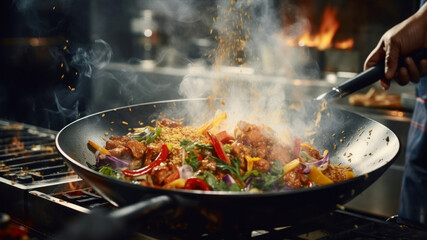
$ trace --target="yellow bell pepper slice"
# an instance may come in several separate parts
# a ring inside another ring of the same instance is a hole
[[[101,154],[111,155],[111,153],[106,149],[98,145],[90,140],[88,140],[89,145],[90,145],[97,150],[99,150]]]
[[[253,157],[246,155],[245,158],[247,162],[247,172],[248,172],[252,171],[253,167],[253,162],[260,160],[260,158],[258,157]]]
[[[299,159],[295,159],[293,160],[285,165],[284,164],[283,170],[284,168],[284,174],[285,174],[292,170],[300,164],[300,163]]]
[[[331,184],[333,183],[333,181],[323,174],[317,167],[313,165],[310,171],[309,175],[309,179],[314,183],[321,186]]]
[[[208,130],[213,128],[218,125],[221,121],[226,119],[227,118],[227,114],[225,112],[221,112],[217,111],[214,117],[214,118],[206,122],[200,127],[199,126],[198,132],[202,134],[206,132]]]
[[[329,151],[328,150],[324,150],[323,157],[327,157],[325,156],[327,155]]]
[[[308,143],[307,142],[303,142],[299,144],[301,145],[299,146],[305,146],[311,149],[316,149]]]
[[[355,175],[352,171],[348,171],[344,174],[346,174],[346,179],[350,179],[355,177]]]
[[[179,189],[184,188],[186,181],[186,179],[180,178],[177,179],[163,186],[163,188],[170,189]]]

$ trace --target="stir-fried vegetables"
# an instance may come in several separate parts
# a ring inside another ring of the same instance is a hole
[[[154,161],[147,166],[144,167],[136,170],[132,170],[126,169],[122,170],[123,174],[128,177],[135,177],[147,174],[151,172],[154,168],[155,167],[159,165],[166,160],[168,153],[168,148],[166,144],[163,144],[161,148],[161,152],[160,153]]]
[[[216,153],[220,159],[229,164],[231,164],[231,163],[228,157],[225,152],[221,143],[216,136],[211,133],[208,130],[207,133],[212,142],[213,145]]]
[[[148,144],[154,142],[156,138],[157,137],[161,134],[162,128],[160,127],[153,129],[150,127],[146,127],[141,129],[139,130],[141,131],[131,134],[131,138],[140,142],[143,141],[144,141]]]
[[[332,164],[326,149],[322,156],[315,147],[294,137],[292,143],[282,142],[278,136],[269,128],[241,121],[236,125],[233,136],[227,131],[218,129],[219,123],[226,118],[226,114],[219,112],[214,118],[199,128],[184,126],[180,123],[169,119],[164,119],[158,122],[155,127],[149,126],[137,129],[133,132],[123,136],[111,136],[103,148],[89,140],[88,144],[96,151],[96,165],[88,164],[92,169],[106,175],[119,179],[146,186],[173,189],[200,190],[207,191],[282,191],[330,184],[355,177],[351,168]]]
[[[98,145],[90,140],[88,140],[88,144],[94,148],[95,149],[99,151],[100,151],[101,154],[105,154],[110,155],[110,152],[106,149]]]
[[[309,177],[311,181],[318,185],[325,185],[332,184],[333,182],[332,180],[327,177],[314,165],[312,165],[311,170],[309,173]]]
[[[199,133],[205,133],[206,131],[216,127],[219,123],[227,118],[227,114],[225,112],[217,111],[213,119],[210,120],[205,123],[198,129]]]

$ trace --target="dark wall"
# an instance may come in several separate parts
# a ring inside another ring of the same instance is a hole
[[[20,0],[2,0],[0,4],[0,104],[0,118],[33,124],[54,129],[59,129],[85,112],[85,105],[89,97],[88,85],[84,83],[86,77],[81,72],[81,66],[72,59],[76,49],[88,49],[91,43],[89,33],[89,1],[80,0],[68,1]]]

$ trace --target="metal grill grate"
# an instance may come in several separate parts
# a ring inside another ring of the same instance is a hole
[[[68,167],[65,161],[56,150],[54,141],[56,132],[49,130],[23,124],[0,121],[0,178],[7,180],[12,184],[21,184],[27,186],[34,186],[38,184],[42,184],[49,180],[67,178],[72,177],[77,178],[76,174]]]

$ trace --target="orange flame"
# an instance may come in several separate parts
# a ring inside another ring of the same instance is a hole
[[[354,39],[352,38],[350,38],[339,42],[336,42],[334,45],[335,48],[344,50],[353,48],[354,44]]]
[[[79,187],[79,185],[75,183],[71,182],[69,182],[68,185],[69,189],[72,190],[77,190]]]
[[[327,6],[323,13],[322,20],[318,34],[311,34],[310,28],[307,28],[301,36],[297,40],[289,41],[287,43],[293,46],[300,46],[315,47],[320,50],[324,50],[333,47],[340,49],[351,49],[354,44],[354,39],[350,38],[343,41],[337,42],[333,45],[333,39],[340,25],[340,24],[336,17],[337,13],[337,9]]]

